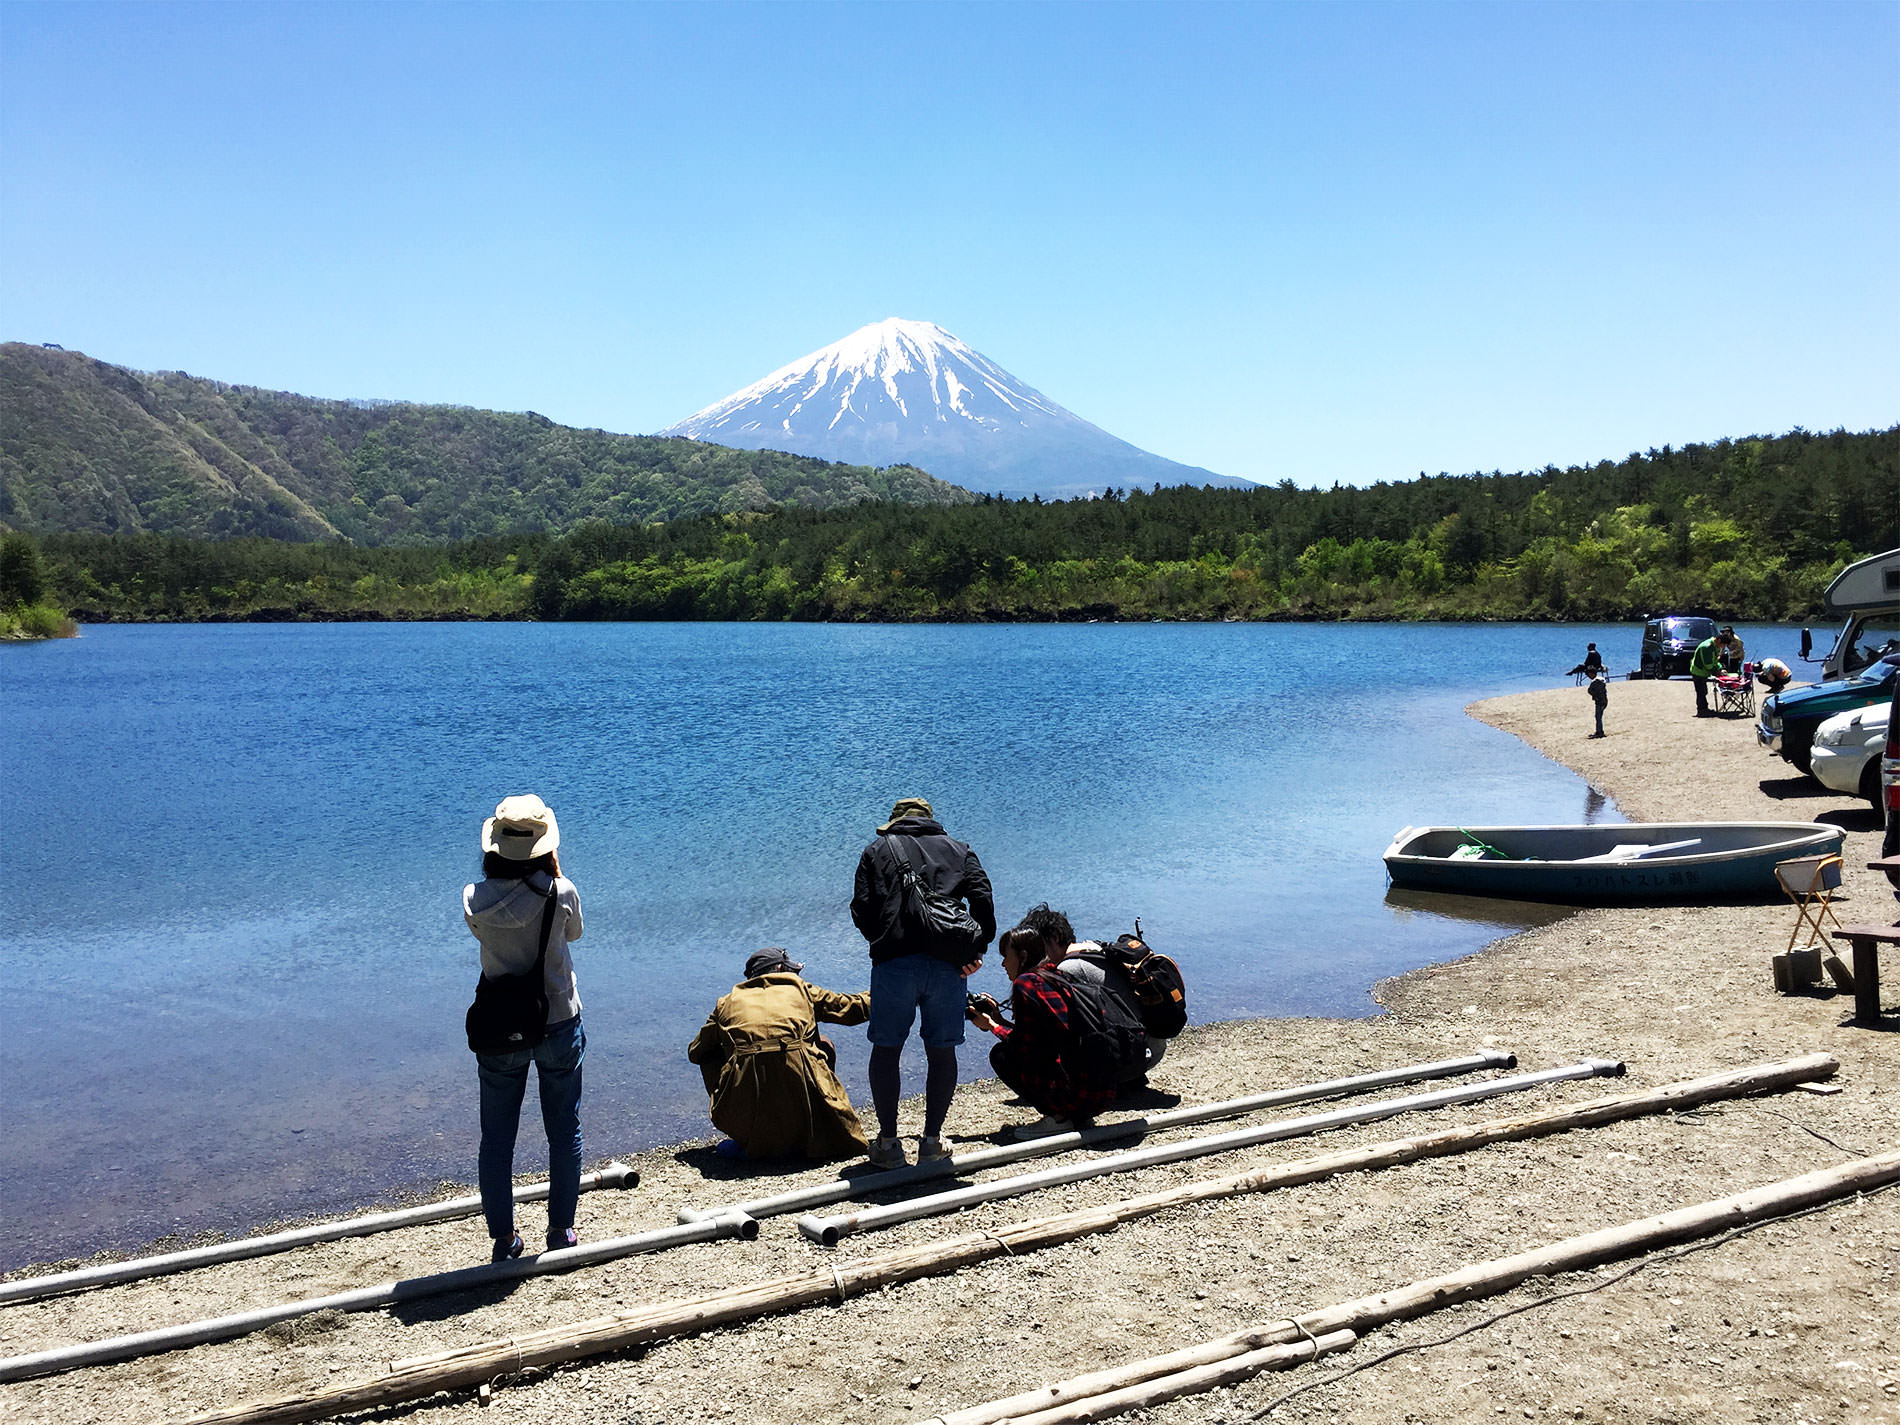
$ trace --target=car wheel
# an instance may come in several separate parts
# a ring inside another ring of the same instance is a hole
[[[1812,775],[1812,749],[1810,744],[1787,747],[1785,754],[1790,762],[1804,775]]]
[[[1870,758],[1860,779],[1858,794],[1869,802],[1877,812],[1882,811],[1880,757]]]

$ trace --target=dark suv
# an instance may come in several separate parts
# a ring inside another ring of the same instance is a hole
[[[1718,633],[1714,619],[1698,616],[1663,616],[1646,621],[1642,638],[1639,669],[1639,677],[1664,679],[1688,672],[1691,658],[1697,645]]]

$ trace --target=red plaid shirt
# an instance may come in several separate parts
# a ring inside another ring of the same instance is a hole
[[[999,1043],[991,1061],[1006,1082],[1041,1112],[1067,1118],[1089,1117],[1113,1104],[1118,1085],[1077,1082],[1063,1060],[1073,1041],[1071,1027],[1072,987],[1067,978],[1051,967],[1037,967],[1016,978],[1012,986],[1013,1029],[998,1028]]]

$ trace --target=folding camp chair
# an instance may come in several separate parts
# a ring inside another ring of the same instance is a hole
[[[1804,927],[1809,933],[1803,949],[1823,940],[1823,921],[1830,921],[1838,930],[1841,924],[1831,909],[1831,895],[1842,883],[1842,855],[1831,855],[1793,859],[1777,863],[1773,872],[1782,889],[1797,906],[1798,916],[1786,949],[1793,951]]]
[[[1717,673],[1712,681],[1716,697],[1715,710],[1718,714],[1727,713],[1753,717],[1755,711],[1752,675],[1747,670],[1737,673]]]

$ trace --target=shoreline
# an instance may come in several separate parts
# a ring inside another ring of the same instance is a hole
[[[1838,1095],[1783,1094],[1183,1210],[1024,1257],[580,1364],[497,1388],[498,1419],[532,1421],[915,1420],[1569,1234],[1651,1214],[1892,1146],[1900,1092],[1900,1035],[1844,1027],[1852,997],[1772,995],[1766,957],[1785,944],[1794,909],[1784,902],[1719,908],[1584,908],[1461,957],[1379,982],[1368,1018],[1229,1021],[1188,1030],[1156,1076],[1156,1088],[1190,1102],[1490,1047],[1513,1049],[1529,1069],[1596,1055],[1625,1059],[1635,1088],[1825,1048],[1842,1059]],[[1374,1422],[1540,1416],[1617,1420],[1900,1420],[1900,1330],[1889,1317],[1900,1288],[1900,1194],[1890,1192],[1782,1223],[1302,1396],[1275,1416]],[[1323,1150],[1296,1142],[1088,1183],[905,1226],[824,1252],[773,1219],[755,1244],[709,1243],[551,1278],[397,1321],[377,1313],[293,1323],[226,1344],[0,1388],[10,1418],[49,1421],[163,1418],[378,1374],[391,1355],[409,1356],[770,1276],[951,1236]],[[1687,683],[1615,684],[1604,742],[1586,741],[1587,705],[1570,686],[1481,701],[1466,711],[1576,771],[1633,819],[1829,819],[1848,828],[1843,920],[1891,915],[1891,890],[1865,866],[1880,838],[1866,805],[1823,791],[1755,748],[1747,722],[1690,719]],[[467,1264],[485,1244],[479,1225],[462,1220],[0,1312],[6,1354]],[[669,1223],[674,1209],[833,1177],[836,1165],[778,1174],[723,1163],[700,1140],[621,1158],[642,1170],[641,1189],[583,1198],[581,1231],[592,1239]],[[1425,1342],[1552,1291],[1535,1282],[1508,1295],[1386,1330],[1332,1362],[1153,1409],[1149,1419],[1205,1425],[1244,1418],[1280,1394],[1404,1342]],[[988,1080],[960,1087],[949,1132],[968,1146],[1024,1115]],[[1582,1083],[1483,1108],[1421,1116],[1419,1129],[1599,1095]],[[466,1393],[403,1408],[399,1418],[431,1422],[469,1404]],[[1392,1138],[1391,1124],[1326,1136],[1325,1150]]]

